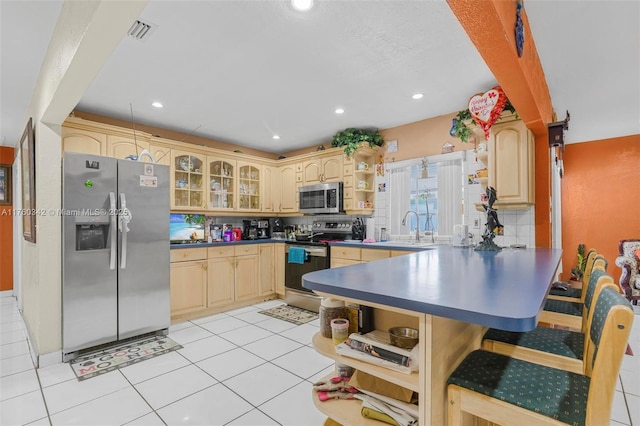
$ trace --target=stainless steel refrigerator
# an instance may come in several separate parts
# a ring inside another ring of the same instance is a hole
[[[62,257],[63,359],[70,360],[81,350],[168,328],[170,324],[169,253],[169,166],[76,153],[65,153],[63,158],[62,231],[63,253]]]

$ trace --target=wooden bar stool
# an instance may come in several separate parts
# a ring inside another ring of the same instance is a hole
[[[575,425],[596,426],[609,424],[611,408],[618,373],[626,347],[634,316],[629,302],[615,290],[606,287],[601,293],[594,308],[593,317],[588,337],[591,341],[586,356],[586,374],[579,374],[544,366],[482,350],[471,352],[448,378],[448,425],[462,425],[464,412],[501,425]]]
[[[575,330],[581,330],[583,325],[582,318],[585,314],[584,299],[587,295],[583,290],[580,302],[565,301],[548,298],[546,302],[540,317],[541,322],[568,327]],[[602,255],[596,255],[592,268],[588,271],[590,277],[593,270],[606,270],[608,263]]]
[[[551,299],[561,300],[573,302],[581,302],[582,296],[582,288],[584,288],[588,285],[590,272],[593,267],[593,263],[595,260],[595,256],[599,253],[593,248],[588,251],[585,261],[585,267],[583,275],[581,288],[569,287],[565,290],[552,287],[549,292],[548,298]],[[561,282],[565,287],[569,284]]]
[[[588,352],[587,346],[590,340],[585,338],[584,332],[538,326],[534,330],[527,332],[512,332],[490,328],[483,337],[482,348],[489,351],[547,366],[582,374],[586,374],[585,363],[585,357]],[[601,270],[594,270],[590,277],[589,285],[585,290],[585,307],[588,314],[583,316],[583,330],[589,330],[593,316],[593,311],[590,307],[595,305],[601,292],[605,287],[618,291],[612,276]]]

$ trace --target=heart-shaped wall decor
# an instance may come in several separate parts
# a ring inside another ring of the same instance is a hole
[[[491,127],[497,120],[504,109],[507,99],[506,95],[500,86],[496,86],[483,94],[476,94],[470,98],[468,106],[470,114],[474,120],[483,130],[485,135],[485,139],[489,139],[489,132]]]

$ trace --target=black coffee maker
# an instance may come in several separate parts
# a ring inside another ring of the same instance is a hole
[[[269,220],[270,228],[270,237],[274,239],[281,240],[286,239],[285,228],[282,218],[272,218]]]
[[[270,238],[271,234],[270,233],[270,221],[267,219],[261,219],[257,221],[257,238],[260,239],[266,239]]]
[[[258,238],[258,220],[243,220],[243,228],[242,239],[247,240],[253,240]]]

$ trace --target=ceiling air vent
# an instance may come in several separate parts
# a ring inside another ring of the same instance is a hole
[[[155,30],[157,25],[139,20],[136,20],[132,25],[126,34],[134,39],[142,41],[146,41]]]

